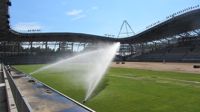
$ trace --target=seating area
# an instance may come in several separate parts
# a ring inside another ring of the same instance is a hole
[[[188,54],[182,59],[185,61],[189,60],[187,61],[191,60],[192,61],[200,61],[200,46],[196,47],[193,51],[188,52]]]
[[[133,58],[134,57],[130,57],[126,60],[131,61],[159,61],[176,62],[200,62],[200,40],[198,39],[193,40],[181,41],[173,45],[168,46],[164,48],[154,50],[150,52],[142,54],[142,55],[137,56]]]

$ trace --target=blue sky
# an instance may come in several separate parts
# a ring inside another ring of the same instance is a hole
[[[128,22],[136,33],[141,31],[145,29],[145,27],[159,20],[159,21],[165,19],[169,15],[175,12],[179,11],[188,7],[193,6],[200,4],[200,0],[11,0],[12,4],[10,8],[10,17],[11,27],[20,31],[26,31],[26,29],[41,29],[42,32],[69,32],[84,33],[100,35],[108,34],[117,35],[123,20],[127,20]]]

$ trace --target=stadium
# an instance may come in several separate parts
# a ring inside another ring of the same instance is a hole
[[[111,36],[103,36],[81,33],[71,33],[65,32],[61,33],[53,32],[46,33],[38,32],[37,28],[24,33],[16,31],[10,27],[10,18],[9,9],[13,4],[8,0],[0,0],[0,59],[1,63],[0,80],[0,112],[96,112],[170,112],[196,112],[200,111],[200,56],[200,6],[198,5],[189,7],[174,13],[168,16],[162,21],[158,21],[145,28],[145,30],[133,35],[129,35],[128,27],[132,31],[130,26],[127,21],[123,22],[118,36],[124,33],[122,30],[125,26],[126,32],[126,37],[122,38],[115,38]],[[121,43],[118,49],[116,43]],[[98,76],[91,76],[96,74]]]

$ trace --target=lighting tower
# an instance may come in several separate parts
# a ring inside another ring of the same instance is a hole
[[[124,20],[120,28],[120,30],[118,34],[117,38],[126,37],[132,36],[136,34],[135,33],[132,29],[128,22],[125,20]]]

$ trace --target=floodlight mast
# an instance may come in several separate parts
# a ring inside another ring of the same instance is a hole
[[[135,34],[135,33],[128,22],[126,21],[128,20],[124,20],[120,28],[120,30],[118,34],[117,38],[120,38],[120,36],[125,34],[126,36],[127,37],[128,37]],[[121,32],[123,31],[124,28],[125,30],[125,32]]]

